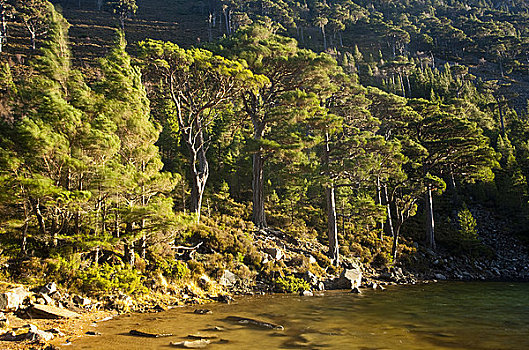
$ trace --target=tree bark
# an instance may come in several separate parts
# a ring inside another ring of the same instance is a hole
[[[190,168],[192,177],[191,198],[191,211],[197,214],[197,222],[200,221],[202,202],[206,183],[209,176],[209,166],[206,155],[205,142],[202,129],[201,131],[202,126],[198,120],[195,123],[195,130],[198,130],[193,140],[193,135],[186,135],[188,147],[191,155],[190,162]]]
[[[329,240],[328,255],[334,265],[338,266],[340,261],[339,256],[339,247],[338,234],[336,210],[335,189],[332,180],[325,188],[327,208],[328,239]],[[324,163],[328,167],[330,163],[330,142],[329,135],[327,132],[325,135],[325,140]],[[330,173],[327,169],[327,175],[330,181]]]
[[[433,250],[435,249],[435,229],[433,209],[433,201],[431,185],[427,185],[427,190],[425,195],[426,205],[426,243],[428,247]]]
[[[267,227],[266,216],[264,202],[264,160],[261,148],[253,155],[253,165],[252,188],[253,193],[252,197],[253,203],[253,223],[259,228]],[[259,142],[264,135],[264,123],[256,120],[253,121],[254,127],[254,140]]]
[[[338,237],[337,222],[336,213],[335,194],[334,187],[331,183],[329,186],[325,188],[327,204],[327,210],[328,232],[329,246],[328,255],[331,260],[335,266],[339,266],[339,246]]]
[[[382,189],[383,187],[384,199],[386,205],[387,215],[387,227],[388,235],[391,237],[395,237],[395,233],[393,225],[392,217],[391,212],[391,207],[388,194],[387,188],[387,184],[383,184]]]
[[[377,176],[377,180],[376,187],[377,197],[378,203],[381,207],[383,205],[382,198],[382,191],[380,178],[381,177]],[[381,240],[383,240],[384,227],[384,223],[383,221],[379,223],[379,227],[380,231],[379,238]]]

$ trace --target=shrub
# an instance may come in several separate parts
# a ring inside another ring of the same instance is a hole
[[[308,282],[300,278],[295,277],[290,275],[291,276],[281,277],[274,281],[276,289],[280,292],[293,293],[299,292],[305,290],[310,290],[310,286]]]

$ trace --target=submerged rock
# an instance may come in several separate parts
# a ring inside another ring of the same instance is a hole
[[[188,338],[197,339],[214,339],[218,338],[218,335],[214,334],[207,335],[195,334],[190,334],[189,333]]]
[[[171,346],[185,348],[195,348],[193,349],[200,348],[204,348],[211,343],[210,342],[210,341],[206,339],[199,339],[201,340],[192,341],[172,342],[170,344]]]
[[[196,314],[212,314],[212,311],[208,309],[195,309],[194,312]]]
[[[265,328],[279,330],[284,330],[284,326],[263,321],[247,318],[235,316],[229,316],[224,320],[232,322],[235,322],[239,324],[245,324],[258,327],[261,328]]]
[[[173,336],[173,334],[155,333],[145,332],[137,330],[130,330],[129,333],[131,335],[140,337],[157,338]]]

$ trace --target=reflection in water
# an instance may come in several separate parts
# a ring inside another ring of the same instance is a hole
[[[529,284],[521,283],[441,283],[430,285],[396,287],[383,291],[367,291],[360,296],[344,292],[326,292],[324,296],[304,297],[281,295],[242,298],[230,305],[221,304],[207,305],[214,313],[203,315],[193,314],[193,308],[180,308],[154,315],[150,314],[122,317],[100,324],[97,330],[103,334],[99,337],[83,338],[68,348],[77,349],[169,349],[169,343],[190,340],[187,336],[191,334],[217,335],[207,349],[370,349],[488,349],[529,349]],[[230,316],[248,318],[285,326],[284,331],[235,322]],[[168,338],[138,338],[126,334],[132,329],[160,333],[170,333],[176,336]]]

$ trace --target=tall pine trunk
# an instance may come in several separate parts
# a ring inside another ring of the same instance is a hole
[[[427,190],[425,195],[426,207],[426,242],[427,246],[431,249],[435,249],[435,226],[434,222],[433,203],[433,199],[431,185],[427,185]]]
[[[336,212],[335,189],[333,184],[330,180],[330,173],[327,169],[327,175],[330,181],[329,185],[325,187],[327,210],[328,237],[329,243],[328,256],[336,267],[339,265],[339,243],[338,238],[337,217]],[[325,148],[323,160],[326,167],[328,168],[330,164],[330,153],[329,134],[326,132],[325,139]]]
[[[253,155],[253,178],[252,182],[253,198],[253,221],[255,225],[259,228],[263,228],[267,226],[266,219],[264,204],[264,173],[263,175],[264,161],[261,151],[259,151]]]
[[[267,226],[264,202],[264,159],[260,148],[253,156],[253,165],[252,188],[253,194],[252,198],[253,202],[253,223],[259,228],[263,228]],[[264,135],[264,123],[254,120],[254,138],[258,143]]]
[[[339,244],[338,240],[337,219],[336,215],[335,192],[334,187],[331,183],[329,186],[325,188],[327,205],[328,236],[329,242],[329,246],[328,255],[331,260],[335,266],[339,266]]]

